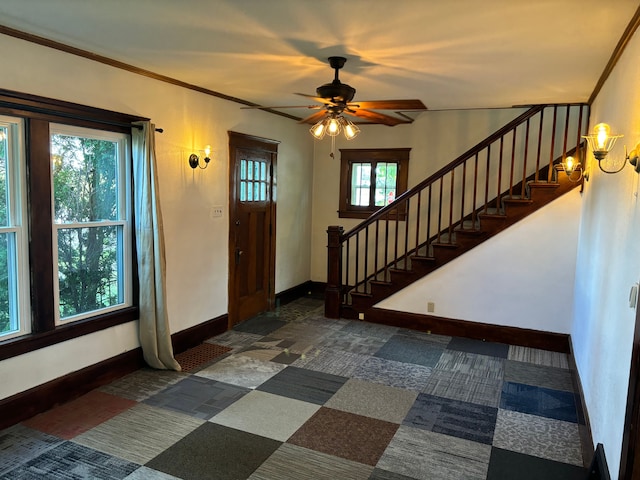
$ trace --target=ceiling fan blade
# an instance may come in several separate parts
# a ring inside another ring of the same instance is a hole
[[[371,123],[389,125],[387,126],[392,126],[400,124],[409,123],[408,121],[398,118],[376,112],[370,111],[362,108],[355,110],[349,109],[345,109],[344,113],[354,116],[362,118],[367,120]]]
[[[323,110],[318,111],[307,117],[299,121],[298,123],[303,123],[314,124],[316,123],[326,116],[326,112],[323,108]]]
[[[350,102],[360,108],[374,110],[397,110],[401,111],[408,110],[428,110],[421,100],[414,99],[412,100],[389,100],[367,101],[362,101]]]
[[[323,108],[323,105],[305,105],[285,106],[281,105],[273,106],[263,106],[257,105],[255,106],[249,106],[239,107],[242,109],[286,109],[299,108],[314,109],[318,109]]]
[[[336,105],[335,103],[330,100],[331,99],[311,95],[300,93],[296,93],[296,95],[298,95],[315,100],[316,101],[322,103],[326,105]]]

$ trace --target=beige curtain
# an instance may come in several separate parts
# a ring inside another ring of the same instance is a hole
[[[133,185],[134,214],[139,284],[139,336],[145,360],[149,366],[160,369],[182,370],[173,355],[169,326],[166,308],[166,264],[162,220],[158,187],[155,151],[155,126],[147,121],[135,123],[143,128],[132,128]]]

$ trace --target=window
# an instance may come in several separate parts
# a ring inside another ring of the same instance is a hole
[[[133,320],[137,318],[137,277],[133,237],[130,129],[132,122],[141,118],[0,89],[0,360]]]
[[[339,216],[349,218],[365,218],[381,208],[391,203],[407,189],[408,174],[409,148],[399,149],[341,149],[341,176],[339,210]]]

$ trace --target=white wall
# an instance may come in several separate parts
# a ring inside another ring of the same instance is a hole
[[[640,234],[640,206],[638,202],[639,177],[628,165],[622,172],[615,175],[606,175],[599,171],[592,159],[590,180],[586,187],[582,205],[576,276],[574,324],[572,334],[575,355],[583,386],[593,434],[594,443],[603,443],[613,479],[618,477],[635,318],[635,311],[628,307],[630,287],[640,280],[640,250],[637,245]],[[640,139],[640,88],[640,37],[637,31],[593,104],[590,118],[592,126],[600,122],[611,124],[612,131],[626,135],[609,155],[623,156],[623,143],[632,148]]]
[[[524,109],[493,109],[495,110],[439,111],[421,113],[413,124],[390,127],[384,125],[362,127],[360,135],[350,142],[339,137],[336,146],[335,158],[330,158],[331,141],[325,137],[324,141],[316,142],[315,150],[312,210],[313,208],[311,280],[326,282],[327,266],[327,227],[331,225],[342,225],[346,231],[358,224],[361,220],[338,218],[338,207],[340,168],[340,148],[411,148],[409,168],[409,189],[472,147],[522,113]]]
[[[442,317],[561,333],[571,333],[572,305],[579,219],[578,214],[581,200],[579,189],[574,189],[493,238],[376,305],[381,308],[427,315],[427,302],[435,302],[435,310],[432,314]]]
[[[279,140],[277,182],[276,293],[309,280],[313,142],[305,127],[291,120],[259,111],[240,109],[240,105],[153,80],[77,57],[0,35],[0,49],[3,53],[2,88],[148,117],[165,132],[156,136],[160,188],[166,238],[168,309],[171,332],[174,333],[227,313],[228,247],[228,130]],[[134,324],[120,326],[0,362],[0,399],[139,346]],[[191,170],[186,160],[193,149],[202,149],[207,143],[212,146],[212,162],[207,170]],[[225,212],[222,218],[209,219],[209,209],[220,204]]]

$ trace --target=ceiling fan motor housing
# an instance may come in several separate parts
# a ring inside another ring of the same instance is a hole
[[[334,80],[334,82],[322,85],[316,89],[318,97],[329,99],[335,102],[342,103],[347,103],[352,100],[356,92],[355,88],[352,87],[339,81]]]

